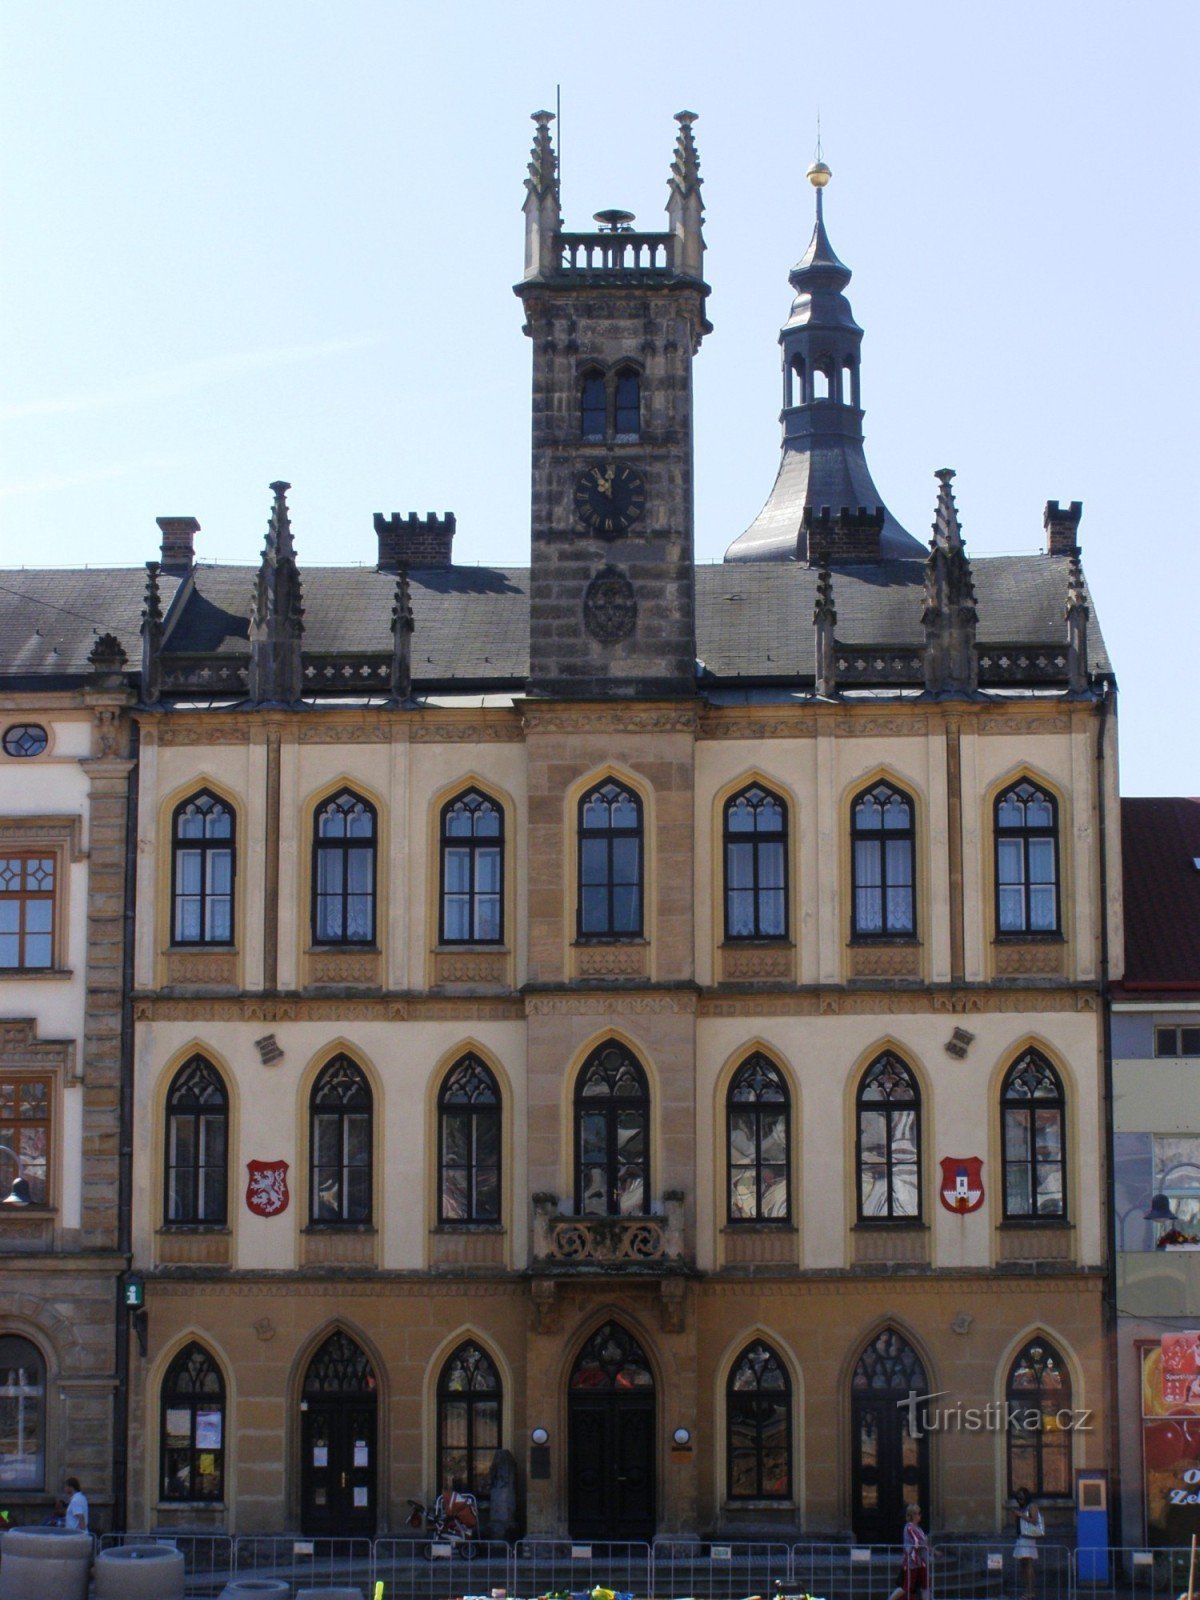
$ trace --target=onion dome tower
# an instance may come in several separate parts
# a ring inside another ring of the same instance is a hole
[[[832,172],[818,159],[806,174],[816,191],[816,220],[808,249],[788,277],[796,296],[779,338],[783,367],[782,460],[772,492],[753,524],[727,549],[725,561],[818,561],[824,556],[834,563],[924,558],[926,551],[889,513],[876,489],[864,456],[860,383],[861,330],[844,293],[852,273],[835,254],[825,229],[822,194]]]

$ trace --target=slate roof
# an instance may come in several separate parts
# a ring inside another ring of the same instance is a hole
[[[71,681],[87,673],[86,658],[98,633],[109,631],[120,637],[134,669],[140,657],[140,619],[145,576],[139,568],[0,571],[0,681]],[[415,684],[520,687],[528,672],[529,569],[463,566],[410,572],[414,616],[413,673]],[[798,562],[699,565],[696,570],[697,650],[708,680],[811,680],[815,667],[812,615],[818,573]],[[974,559],[980,646],[1065,645],[1066,558],[1035,554]],[[390,655],[394,575],[366,567],[301,567],[305,655]],[[907,560],[833,569],[838,644],[917,647],[922,643],[923,562]],[[247,656],[249,604],[258,567],[199,564],[191,588],[173,611],[179,580],[162,576],[160,586],[167,623],[164,660],[180,655]],[[1091,670],[1112,672],[1093,614],[1088,637]]]
[[[1168,993],[1191,990],[1200,995],[1200,867],[1200,798],[1125,798],[1121,803],[1125,933],[1125,970],[1122,988],[1143,993],[1158,988]]]

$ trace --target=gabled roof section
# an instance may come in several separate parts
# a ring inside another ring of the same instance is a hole
[[[1125,939],[1125,966],[1122,990],[1137,991],[1142,998],[1156,990],[1200,997],[1200,849],[1200,797],[1128,798],[1121,801]]]

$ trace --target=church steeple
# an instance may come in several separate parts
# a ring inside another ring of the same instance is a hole
[[[925,552],[883,505],[863,454],[860,366],[862,334],[845,294],[852,273],[834,252],[824,223],[823,195],[832,173],[821,160],[807,170],[816,193],[816,217],[809,246],[788,277],[796,296],[779,338],[783,365],[782,460],[772,494],[752,525],[726,552],[726,561],[797,560],[813,562],[827,551],[834,564],[920,557]],[[808,529],[817,523],[828,529],[831,523],[839,531],[831,544],[825,532],[819,548],[811,543]]]

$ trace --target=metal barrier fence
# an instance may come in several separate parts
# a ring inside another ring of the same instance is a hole
[[[554,1594],[579,1595],[599,1585],[639,1597],[651,1595],[652,1556],[649,1544],[640,1542],[582,1541],[538,1539],[525,1539],[513,1545],[508,1590],[512,1595],[526,1598]]]
[[[288,1583],[291,1589],[356,1586],[369,1598],[378,1579],[384,1583],[385,1600],[491,1600],[498,1590],[509,1600],[532,1600],[551,1595],[586,1600],[597,1585],[644,1600],[740,1600],[744,1596],[810,1595],[825,1600],[886,1600],[899,1583],[902,1549],[895,1546],[658,1539],[655,1544],[528,1539],[512,1545],[485,1541],[462,1543],[384,1536],[374,1539],[159,1531],[105,1535],[99,1540],[101,1549],[130,1543],[163,1543],[183,1551],[189,1598],[214,1600],[231,1577],[273,1578]],[[1041,1544],[1035,1569],[1035,1600],[1173,1600],[1187,1589],[1189,1549],[1116,1547],[1095,1552]],[[930,1566],[930,1600],[1004,1600],[1022,1591],[1010,1539],[937,1542]]]
[[[769,1596],[778,1592],[778,1586],[791,1591],[792,1566],[790,1549],[786,1544],[754,1541],[712,1542],[659,1540],[653,1545],[653,1594],[694,1597],[698,1600],[734,1600],[740,1596]]]

